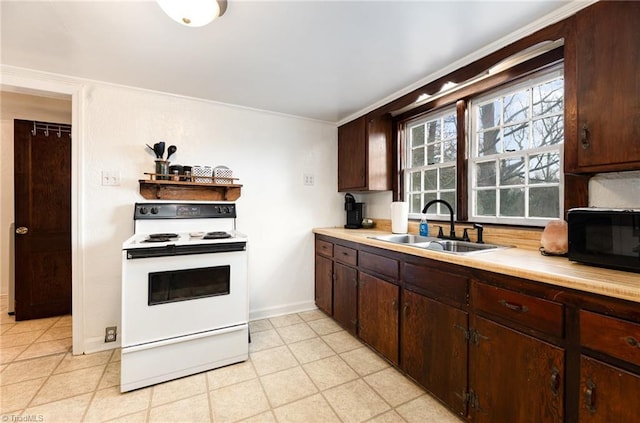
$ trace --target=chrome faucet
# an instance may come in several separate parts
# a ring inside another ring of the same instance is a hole
[[[455,229],[454,224],[454,214],[452,206],[446,201],[441,199],[436,199],[428,202],[424,207],[421,214],[425,214],[430,206],[436,203],[441,203],[447,207],[449,211],[450,215],[450,228],[449,239],[456,239]]]

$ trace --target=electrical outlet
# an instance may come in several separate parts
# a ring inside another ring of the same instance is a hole
[[[313,174],[304,174],[303,177],[303,184],[306,186],[313,186],[315,182],[315,178]]]
[[[120,184],[120,175],[119,171],[102,171],[102,185],[105,186],[119,186]]]
[[[105,343],[111,342],[115,342],[117,337],[117,326],[114,326],[110,327],[106,327],[105,330]]]

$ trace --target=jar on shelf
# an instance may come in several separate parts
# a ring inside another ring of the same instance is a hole
[[[169,163],[171,163],[167,160],[157,159],[159,160],[155,160],[155,169],[156,177],[155,175],[156,180],[169,180],[171,176],[167,176],[165,175],[169,175]]]

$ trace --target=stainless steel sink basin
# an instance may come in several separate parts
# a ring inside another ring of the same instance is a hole
[[[490,244],[481,244],[464,241],[454,240],[438,240],[430,243],[425,248],[430,250],[447,252],[451,253],[466,254],[490,250],[494,250],[502,248],[509,248],[507,247]]]
[[[507,248],[510,247],[491,244],[481,244],[458,240],[447,240],[434,237],[427,237],[411,234],[393,234],[389,235],[373,236],[369,238],[403,245],[454,254],[462,254],[464,255]]]
[[[428,243],[439,239],[435,237],[427,237],[418,235],[410,234],[391,234],[393,235],[374,236],[369,238],[400,244],[421,244]]]

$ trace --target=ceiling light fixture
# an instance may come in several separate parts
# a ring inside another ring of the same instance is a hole
[[[227,8],[227,0],[156,0],[159,5],[166,14],[174,20],[186,26],[193,27],[200,27],[208,24],[216,18],[223,15]]]

